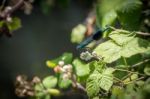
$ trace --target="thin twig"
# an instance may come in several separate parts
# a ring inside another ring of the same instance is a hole
[[[7,7],[0,13],[0,17],[3,18],[7,18],[9,16],[15,11],[23,5],[24,1],[25,0],[19,0],[16,4],[8,9]]]
[[[25,0],[19,0],[17,4],[12,7],[12,11],[11,9],[9,13],[11,14],[12,13],[23,5],[24,1]]]
[[[140,32],[141,31],[137,32],[134,33],[145,36],[150,36],[150,33]],[[110,29],[115,30],[124,30],[122,29],[118,29],[114,27],[110,26],[109,27]]]
[[[150,59],[145,59],[147,60],[143,60],[143,61],[138,63],[131,66],[133,68],[145,63],[149,61],[150,61]]]
[[[146,36],[150,36],[150,33],[138,32],[134,32],[137,34]]]
[[[126,79],[127,78],[133,74],[131,73],[128,74],[122,78],[122,81]]]
[[[141,75],[145,76],[147,75],[143,74],[137,72],[133,72],[128,70],[122,69],[115,69],[115,70],[128,72],[131,73]]]
[[[115,78],[113,79],[119,82],[123,83],[124,82],[120,79],[116,77],[112,77]]]
[[[71,78],[73,87],[77,88],[78,89],[84,91],[82,92],[86,92],[86,90],[81,84],[76,81],[76,79],[75,75],[71,75],[73,76]]]
[[[3,0],[2,3],[1,8],[0,6],[0,10],[2,10],[6,2],[6,0]]]

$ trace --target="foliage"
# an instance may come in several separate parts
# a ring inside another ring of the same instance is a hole
[[[81,23],[75,27],[72,31],[71,36],[71,42],[80,44],[84,39],[92,34],[96,30],[95,25],[100,28],[104,29],[107,25],[108,30],[104,32],[100,38],[100,43],[96,40],[91,41],[94,46],[90,46],[90,50],[81,53],[80,59],[72,55],[72,53],[63,53],[60,57],[46,61],[46,65],[54,71],[54,75],[46,77],[43,80],[36,82],[33,81],[32,88],[34,85],[33,94],[26,93],[28,95],[40,99],[44,98],[49,99],[53,96],[59,96],[65,94],[65,90],[76,89],[83,92],[83,94],[87,93],[88,97],[91,99],[147,99],[150,94],[150,47],[150,33],[145,33],[149,31],[150,26],[148,25],[150,21],[148,18],[150,15],[150,13],[143,13],[148,11],[149,5],[143,2],[150,3],[150,1],[142,0],[112,0],[114,1],[106,0],[98,0],[94,9],[96,11],[96,15],[92,13],[92,15],[90,14],[84,23]],[[15,18],[13,24],[7,24],[8,30],[15,30],[20,27],[20,20]],[[49,12],[49,7],[44,4],[51,5],[51,3],[46,3],[43,0],[41,4],[45,13]],[[6,20],[0,21],[1,28],[6,21]],[[66,4],[67,0],[64,0],[64,4]],[[22,85],[20,82],[18,86]],[[93,42],[98,42],[95,44]]]

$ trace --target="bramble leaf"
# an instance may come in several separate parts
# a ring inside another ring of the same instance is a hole
[[[96,71],[92,73],[87,80],[86,85],[86,90],[89,97],[93,97],[97,96],[100,90],[100,88],[99,84],[100,80],[102,77],[102,75],[98,72]]]
[[[135,33],[129,32],[130,31],[120,30],[115,30],[117,31],[112,31],[109,35],[110,38],[118,44],[120,45],[124,45],[125,44],[134,38]]]
[[[103,57],[105,62],[108,63],[110,63],[120,58],[121,57],[120,53],[121,49],[121,47],[115,44],[113,41],[109,40],[110,41],[107,41],[103,43],[102,43],[95,48],[94,50],[97,54],[98,55]]]
[[[109,90],[113,84],[113,77],[112,72],[113,74],[114,70],[113,68],[108,68],[105,70],[104,71],[102,74],[102,77],[100,81],[100,87],[105,90],[108,91],[109,91]]]
[[[111,87],[113,83],[113,75],[112,74],[114,70],[113,68],[106,68],[108,69],[104,69],[102,73],[101,73],[96,70],[91,74],[87,80],[86,87],[87,93],[89,97],[92,97],[97,96],[100,90],[100,88],[101,88],[106,91],[110,91],[109,90]]]
[[[105,42],[98,45],[94,50],[97,54],[103,57],[104,57],[104,61],[108,63],[110,63],[118,59],[122,56],[122,57],[126,57],[127,58],[137,54],[143,53],[147,52],[150,48],[150,43],[146,40],[136,37],[133,37],[133,35],[131,35],[126,31],[118,31],[110,33],[110,38],[113,40],[109,40]]]

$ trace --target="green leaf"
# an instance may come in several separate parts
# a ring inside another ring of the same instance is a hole
[[[113,10],[110,11],[106,13],[107,14],[102,15],[102,28],[105,28],[107,24],[108,25],[112,25],[115,21],[117,17],[117,15],[115,11]]]
[[[113,84],[113,77],[112,72],[113,74],[114,70],[113,68],[108,68],[102,71],[104,72],[101,73],[96,70],[91,74],[87,80],[86,87],[87,93],[89,97],[92,97],[97,96],[100,90],[100,88],[101,88],[106,91],[109,91],[111,87]]]
[[[128,58],[125,58],[125,59],[127,63],[127,65],[131,66],[134,65],[134,64],[139,62],[142,61],[142,55],[141,54],[138,54],[134,55]],[[125,63],[124,58],[119,58],[121,59],[118,59],[116,63],[117,67],[123,66],[124,68],[128,68],[128,66],[125,66],[123,65],[125,65]]]
[[[101,73],[102,71],[103,73],[103,69],[106,67],[104,62],[100,61],[93,61],[88,64],[90,69],[90,73],[94,72],[94,70],[96,70]]]
[[[126,57],[131,57],[131,56],[136,54],[143,53],[147,52],[147,51],[150,47],[150,43],[146,40],[145,40],[137,37],[133,39],[124,46],[121,51],[121,56]]]
[[[138,9],[132,12],[118,12],[120,11],[117,12],[118,18],[123,28],[123,29],[132,30],[138,30],[140,26],[141,21],[140,23],[141,14],[140,16],[141,9]]]
[[[111,99],[119,99],[123,98],[124,93],[124,89],[122,87],[118,86],[113,86],[112,91]],[[113,98],[114,97],[116,98]]]
[[[51,96],[47,94],[48,95],[45,95],[44,99],[51,99]]]
[[[83,42],[81,41],[85,38],[84,37],[86,31],[86,27],[84,25],[80,24],[78,25],[74,28],[73,29],[71,35],[71,42],[74,43],[78,43]]]
[[[44,90],[44,86],[40,83],[39,83],[37,84],[36,84],[34,88],[36,92],[37,91],[41,91]]]
[[[71,80],[67,79],[63,79],[62,76],[62,74],[59,79],[59,80],[58,84],[59,88],[64,89],[69,88],[71,86],[72,82]]]
[[[57,89],[47,89],[47,92],[51,95],[56,96],[60,95],[60,91]]]
[[[127,3],[123,5],[118,9],[117,8],[117,12],[118,18],[120,22],[124,29],[131,30],[138,30],[140,25],[141,11],[141,6],[142,4],[140,0],[126,0],[127,2]]]
[[[0,29],[2,27],[5,22],[2,20],[0,22]]]
[[[123,44],[119,42],[121,41],[119,40],[115,40],[116,42],[110,40],[103,43],[102,43],[95,48],[94,50],[97,54],[98,55],[103,57],[105,62],[108,63],[110,63],[120,58],[122,57],[120,56],[127,58],[137,54],[148,52],[146,51],[150,49],[150,43],[146,40],[136,37],[131,40],[130,41],[126,40],[125,42],[125,39],[123,43],[126,42],[126,44],[122,46],[118,45],[119,44]],[[118,44],[116,44],[117,41]]]
[[[93,97],[97,96],[100,90],[100,85],[99,84],[100,80],[102,77],[102,75],[98,72],[96,71],[92,73],[87,80],[86,85],[86,90],[89,97]]]
[[[40,99],[44,99],[46,95],[47,94],[43,91],[45,90],[43,84],[39,83],[37,84],[36,84],[34,88],[35,92],[35,96]]]
[[[35,96],[41,99],[42,98],[46,95],[45,94],[44,92],[37,92],[36,91]]]
[[[101,99],[97,96],[93,98],[91,99]]]
[[[77,76],[81,77],[89,75],[90,70],[89,69],[89,65],[85,63],[78,59],[75,59],[73,62],[74,68],[75,66],[75,71],[77,75]]]
[[[113,0],[113,2],[109,0],[99,0],[99,2],[97,4],[97,21],[98,25],[103,26],[102,23],[103,25],[103,21],[105,18],[107,13],[111,12],[109,11],[113,11],[118,14],[117,15],[117,16],[121,24],[125,29],[132,30],[136,30],[139,26],[140,20],[141,8],[142,2],[139,0]],[[111,20],[113,20],[114,22],[115,18],[115,13],[114,16],[107,16],[110,17],[106,19]],[[110,21],[109,20],[108,25],[109,23],[110,22],[112,21]],[[107,21],[106,23],[107,25]]]
[[[109,40],[110,41],[107,41],[103,43],[102,43],[95,48],[94,51],[95,53],[96,51],[97,55],[102,56],[104,58],[104,62],[109,63],[110,63],[120,58],[121,57],[120,52],[121,51],[121,47],[115,44],[113,41]]]
[[[136,34],[128,31],[122,30],[115,30],[117,31],[112,31],[109,35],[110,38],[118,44],[122,46],[123,45],[124,45],[128,42],[134,38],[135,35]]]
[[[11,32],[20,28],[21,28],[21,20],[19,18],[15,17],[13,19],[12,17],[12,22],[8,22],[6,23],[10,32]]]
[[[144,73],[149,76],[150,76],[150,64],[147,64],[144,69]]]
[[[113,74],[114,70],[113,68],[108,68],[102,73],[102,77],[100,81],[100,87],[103,89],[107,91],[109,91],[109,90],[113,84],[113,77],[112,72]]]
[[[47,76],[49,77],[45,77],[42,82],[44,86],[44,87],[48,88],[52,88],[56,87],[57,83],[57,78],[53,76]]]
[[[72,53],[65,53],[63,54],[59,57],[55,59],[51,60],[47,60],[46,63],[47,66],[51,68],[53,68],[57,66],[59,61],[64,61],[65,64],[71,64],[73,56]]]

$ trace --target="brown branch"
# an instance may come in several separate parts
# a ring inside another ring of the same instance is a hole
[[[6,18],[9,16],[15,11],[19,8],[24,4],[24,0],[19,0],[18,3],[17,2],[14,6],[10,7],[9,6],[7,7],[0,13],[0,17],[5,19]]]
[[[86,90],[81,84],[76,81],[76,79],[75,75],[72,75],[71,79],[72,81],[72,85],[73,87],[78,89],[79,90],[84,91],[82,92],[86,92]]]

